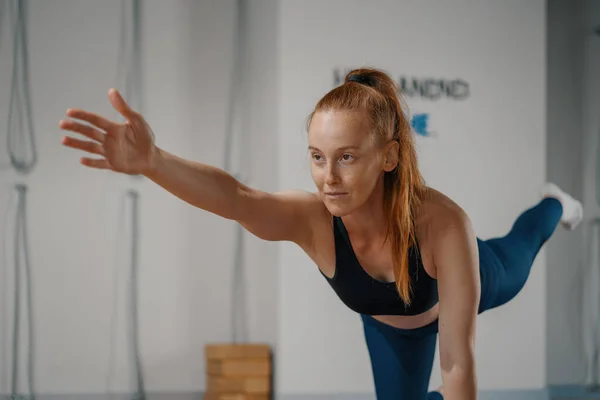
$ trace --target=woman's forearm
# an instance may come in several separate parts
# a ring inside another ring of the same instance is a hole
[[[244,186],[232,176],[220,168],[184,159],[160,149],[156,149],[152,162],[152,166],[145,176],[171,193],[190,204],[228,219],[235,219]]]

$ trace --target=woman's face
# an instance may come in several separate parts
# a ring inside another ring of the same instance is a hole
[[[336,216],[341,216],[349,214],[367,202],[377,183],[382,177],[384,171],[391,171],[397,162],[397,144],[391,143],[383,147],[372,131],[370,121],[366,112],[362,111],[320,111],[315,113],[310,123],[308,135],[311,161],[311,173],[319,194],[330,213]]]

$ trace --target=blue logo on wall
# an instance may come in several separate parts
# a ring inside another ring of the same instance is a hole
[[[410,124],[414,132],[418,135],[426,137],[432,136],[432,132],[428,131],[429,114],[425,113],[417,114],[413,115]]]

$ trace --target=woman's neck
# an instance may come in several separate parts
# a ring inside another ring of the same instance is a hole
[[[353,242],[366,244],[367,243],[383,243],[388,229],[388,218],[384,209],[384,188],[383,179],[380,179],[366,203],[352,213],[347,215],[342,218],[345,227],[351,237]]]

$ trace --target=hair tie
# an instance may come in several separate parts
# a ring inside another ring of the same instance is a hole
[[[375,86],[373,81],[370,77],[363,75],[355,74],[351,74],[347,79],[347,81],[351,81],[366,85],[367,86],[371,87]]]

